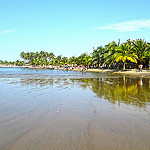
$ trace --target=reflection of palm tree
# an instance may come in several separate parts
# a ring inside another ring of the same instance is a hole
[[[81,85],[79,86],[84,89],[88,88],[92,90],[99,98],[104,98],[113,104],[117,103],[121,104],[122,103],[135,105],[141,107],[145,107],[146,105],[146,103],[150,103],[150,97],[149,90],[150,80],[147,78],[143,78],[142,81],[144,83],[143,86],[139,86],[138,84],[138,80],[140,79],[134,78],[130,78],[126,77],[118,76],[118,78],[105,78],[105,80],[103,80],[103,77],[97,78],[91,78],[71,79],[67,79],[67,80],[69,83],[77,85]],[[65,82],[66,82],[66,79],[59,79],[58,78],[59,82],[55,82],[55,79],[52,78],[48,79],[41,78],[37,77],[39,78],[24,78],[20,80],[21,84],[27,86],[25,85],[39,86],[37,85],[44,86],[45,86],[57,84],[61,84]],[[124,83],[125,80],[125,85]]]
[[[137,85],[138,80],[133,78],[134,79],[128,78],[124,76],[123,78],[116,78],[112,79],[110,78],[105,81],[102,80],[102,78],[89,79],[83,79],[78,81],[86,83],[86,86],[92,86],[92,88],[93,92],[97,94],[97,96],[101,98],[103,97],[109,101],[110,102],[114,104],[117,102],[120,104],[120,103],[131,104],[141,107],[145,107],[147,102],[150,102],[150,97],[149,92],[146,87],[150,85],[144,86],[142,88],[138,86]],[[146,81],[150,79],[145,79],[145,83],[149,83],[150,82]],[[85,85],[83,86],[84,85],[80,86],[85,88]],[[113,81],[113,85],[112,83]],[[88,83],[87,81],[88,80]]]
[[[125,86],[126,83],[126,79],[125,75],[123,75],[123,80]]]

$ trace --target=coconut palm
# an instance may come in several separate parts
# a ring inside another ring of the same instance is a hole
[[[49,55],[50,62],[51,60],[52,62],[52,58],[53,60],[55,56],[53,52],[52,51]]]
[[[136,39],[135,41],[134,39],[132,43],[134,47],[133,49],[137,56],[139,61],[141,62],[139,63],[142,63],[146,61],[148,59],[150,59],[150,53],[149,55],[150,48],[150,44],[145,41],[141,39]]]
[[[101,45],[100,47],[97,47],[97,49],[93,51],[91,58],[92,56],[92,63],[98,65],[98,66],[103,63],[104,63],[104,49]]]
[[[20,57],[24,59],[25,59],[25,52],[23,50],[20,54]]]
[[[63,65],[66,65],[68,61],[68,58],[66,57],[62,57],[62,61]]]
[[[54,65],[55,63],[55,56],[53,52],[49,53],[49,60],[51,65]]]
[[[69,63],[74,65],[75,63],[76,65],[77,60],[78,59],[74,56],[73,56],[69,58]]]
[[[60,65],[61,67],[62,63],[62,55],[58,55],[56,58],[56,61],[55,61],[57,65]]]
[[[145,59],[148,61],[149,65],[149,70],[150,68],[150,43],[148,43],[149,47],[145,54]]]
[[[114,55],[116,63],[117,62],[122,61],[123,63],[123,69],[125,69],[125,64],[127,60],[131,61],[132,62],[137,63],[137,59],[138,59],[137,55],[132,52],[132,48],[128,42],[121,44],[116,50],[115,54]]]
[[[78,59],[77,64],[80,65],[88,65],[90,62],[90,56],[85,53],[84,53],[82,54],[78,57]]]
[[[114,55],[116,51],[117,47],[117,43],[114,41],[113,41],[107,45],[105,45],[104,56],[104,60],[105,64],[110,64],[114,63],[115,59]]]

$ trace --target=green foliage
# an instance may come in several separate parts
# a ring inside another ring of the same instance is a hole
[[[136,54],[138,56],[138,60],[142,63],[146,61],[148,59],[150,59],[150,53],[149,55],[150,51],[150,44],[145,41],[141,39],[137,39],[132,41],[133,46],[133,50]]]
[[[20,61],[18,60],[14,62],[14,65],[19,66],[23,66],[24,65],[24,61]]]
[[[126,42],[121,44],[119,39],[118,44],[114,41],[111,42],[104,46],[100,46],[89,55],[85,53],[82,53],[79,57],[73,56],[68,59],[67,57],[61,55],[55,56],[53,52],[48,53],[48,52],[43,51],[39,52],[29,52],[25,53],[24,51],[20,53],[20,57],[24,60],[22,61],[16,60],[18,61],[12,62],[4,61],[0,60],[0,64],[6,64],[6,65],[10,64],[19,65],[19,66],[28,64],[30,65],[37,66],[41,65],[42,66],[54,65],[59,66],[70,64],[75,65],[96,65],[98,66],[106,64],[110,65],[119,63],[123,63],[124,68],[126,63],[130,62],[131,63],[138,63],[146,64],[150,63],[150,44],[145,41],[141,39],[137,39],[132,41],[131,40],[127,40]]]
[[[77,59],[77,63],[76,61],[77,65],[88,65],[90,62],[90,56],[85,53],[81,54]]]
[[[114,63],[115,59],[114,55],[116,51],[117,47],[117,43],[114,41],[113,41],[107,45],[105,45],[104,56],[104,60],[105,64],[110,64]]]
[[[138,59],[137,55],[133,53],[132,48],[132,47],[129,42],[127,42],[122,44],[116,48],[116,51],[114,55],[116,57],[114,57],[116,62],[122,61],[124,65],[122,66],[124,66],[123,69],[125,69],[125,64],[128,59],[131,63],[132,62],[137,63],[137,59]]]
[[[92,60],[92,64],[98,65],[98,66],[104,63],[104,49],[101,45],[100,47],[96,47],[98,48],[92,52],[94,53],[91,54],[92,59],[90,60]]]

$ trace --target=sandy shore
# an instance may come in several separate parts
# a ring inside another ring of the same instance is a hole
[[[87,72],[109,72],[117,74],[121,74],[134,75],[139,75],[137,76],[141,75],[144,76],[142,75],[150,76],[150,70],[146,69],[143,69],[141,73],[138,69],[128,69],[124,70],[110,69],[102,69],[94,68],[92,69],[88,69]],[[11,67],[12,68],[31,68],[42,69],[38,67],[28,66],[16,66],[10,65],[8,66],[4,65],[0,65],[0,67],[5,68]],[[54,69],[59,70],[64,70],[66,69],[62,67],[60,68],[61,67],[57,68],[59,67],[54,67]],[[82,71],[82,69],[70,69],[68,70],[75,71]]]
[[[108,72],[118,74],[122,74],[135,75],[139,75],[137,76],[141,75],[144,76],[142,75],[150,76],[150,70],[145,70],[147,69],[142,70],[142,72],[141,72],[137,69],[129,69],[123,70],[109,69],[103,69],[105,70],[101,69],[88,69],[87,72]],[[74,71],[83,71],[80,69],[71,69]]]
[[[89,72],[111,72],[117,74],[122,74],[137,75],[144,75],[142,74],[149,75],[150,77],[150,70],[145,70],[145,69],[141,71],[143,72],[141,72],[137,69],[129,69],[123,70],[109,69],[104,70],[100,69],[90,69],[86,71]]]

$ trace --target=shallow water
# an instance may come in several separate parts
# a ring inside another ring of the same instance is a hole
[[[53,149],[60,150],[97,150],[101,149],[118,150],[136,149],[137,150],[149,150],[150,146],[150,76],[138,77],[121,75],[117,75],[105,73],[90,73],[82,74],[81,72],[53,70],[41,70],[22,68],[0,68],[0,139],[0,150],[26,150],[30,149],[37,150],[49,150]]]

